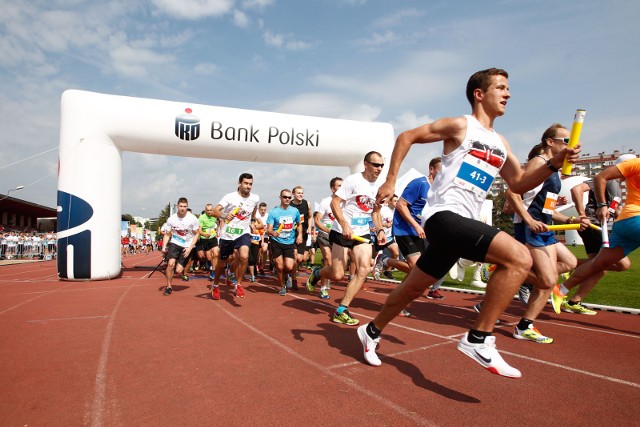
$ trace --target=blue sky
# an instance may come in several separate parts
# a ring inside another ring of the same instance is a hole
[[[437,118],[470,113],[464,90],[469,75],[478,70],[495,66],[509,71],[512,96],[505,116],[496,120],[496,129],[504,135],[521,161],[547,126],[558,121],[570,127],[576,107],[588,110],[582,134],[585,152],[639,149],[640,115],[638,111],[640,55],[640,3],[635,1],[486,1],[260,0],[183,0],[111,1],[55,0],[19,2],[0,0],[0,127],[0,193],[24,184],[25,188],[10,195],[47,206],[56,205],[57,173],[61,94],[68,89],[266,111],[392,123],[396,134]],[[307,199],[315,203],[329,194],[328,181],[334,176],[347,176],[347,168],[291,166],[172,157],[124,152],[122,213],[153,217],[166,204],[185,194],[195,212],[234,189],[240,172],[254,173],[254,191],[271,206],[281,188],[304,185]],[[415,168],[424,172],[430,158],[440,154],[441,144],[415,147],[400,172]],[[49,150],[53,150],[25,161],[20,161]]]

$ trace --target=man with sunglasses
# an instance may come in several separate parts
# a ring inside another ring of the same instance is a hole
[[[331,209],[335,218],[330,230],[329,239],[331,245],[331,265],[313,270],[307,282],[307,290],[314,293],[316,284],[322,279],[341,280],[344,276],[349,250],[353,250],[351,262],[355,265],[355,272],[348,284],[345,295],[336,311],[332,317],[333,322],[349,325],[357,325],[359,321],[351,316],[348,310],[349,305],[361,288],[371,269],[372,246],[369,240],[371,234],[369,221],[373,220],[376,236],[379,244],[384,245],[386,239],[380,216],[380,209],[381,205],[376,203],[375,197],[378,190],[377,180],[384,166],[382,155],[372,150],[364,158],[364,171],[348,176],[343,182],[341,187],[334,193],[331,203]]]
[[[281,286],[279,293],[282,296],[286,295],[287,291],[285,280],[285,274],[293,274],[295,261],[295,247],[303,242],[300,215],[299,210],[291,206],[292,196],[291,190],[283,189],[280,193],[280,205],[275,207],[270,211],[266,222],[267,228],[266,234],[270,236],[270,240],[272,261],[275,265],[277,278]]]
[[[382,330],[412,301],[422,295],[425,290],[446,274],[459,258],[492,263],[498,265],[489,279],[483,307],[472,328],[463,335],[458,345],[459,350],[493,373],[512,378],[521,378],[521,372],[507,364],[496,349],[495,338],[492,334],[496,321],[509,303],[521,283],[525,280],[532,265],[532,258],[527,249],[508,234],[478,220],[482,204],[495,177],[500,174],[512,191],[520,194],[534,187],[559,170],[565,158],[572,163],[577,160],[580,149],[565,148],[538,167],[522,170],[506,139],[494,130],[494,120],[505,113],[507,102],[510,97],[507,71],[495,68],[475,72],[467,81],[466,96],[472,107],[472,114],[453,118],[444,118],[401,133],[396,140],[386,181],[379,189],[376,202],[380,203],[393,195],[400,166],[413,144],[433,143],[443,141],[442,166],[428,196],[427,207],[423,216],[423,224],[429,244],[401,285],[393,290],[381,310],[373,321],[358,328],[358,336],[363,346],[365,361],[374,366],[379,366],[381,362],[375,351]]]

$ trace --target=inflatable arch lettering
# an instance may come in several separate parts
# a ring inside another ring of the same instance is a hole
[[[122,164],[122,151],[178,156],[271,163],[285,163],[349,167],[352,174],[362,169],[364,153],[375,149],[388,159],[394,144],[393,128],[389,123],[362,122],[237,109],[186,103],[108,95],[68,89],[62,96],[59,157],[58,206],[58,277],[68,280],[98,280],[115,278],[121,271],[120,236]]]

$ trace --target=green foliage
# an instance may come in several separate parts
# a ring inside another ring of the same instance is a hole
[[[161,227],[165,224],[170,215],[170,206],[168,203],[160,212],[158,218],[158,219],[155,225],[156,236],[156,240],[161,240],[163,236],[160,232]]]
[[[514,235],[513,228],[513,216],[505,214],[502,211],[504,204],[506,200],[506,193],[501,191],[497,196],[493,197],[489,196],[489,198],[493,200],[494,205],[493,206],[492,216],[493,225],[501,230],[502,230],[513,236]]]

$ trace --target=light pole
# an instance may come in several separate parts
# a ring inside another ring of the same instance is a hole
[[[10,193],[14,191],[18,191],[24,189],[22,188],[26,188],[22,185],[18,186],[13,189],[8,190],[6,194],[6,195],[1,198],[0,197],[0,201],[5,199],[8,198]]]

